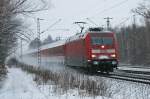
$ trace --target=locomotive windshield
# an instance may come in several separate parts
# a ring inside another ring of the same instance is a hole
[[[93,37],[91,38],[92,44],[93,45],[112,45],[113,43],[113,38],[109,37]]]

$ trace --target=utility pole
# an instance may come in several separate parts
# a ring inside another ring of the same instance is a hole
[[[40,20],[44,20],[43,19],[37,18],[37,33],[39,42],[38,43],[38,65],[41,66],[41,52],[40,54],[41,46],[40,41],[41,37],[40,26]]]
[[[23,49],[22,44],[22,39],[23,41],[22,37],[20,40],[21,40],[20,52],[21,56],[20,54],[21,61],[22,59],[23,50],[21,49]]]
[[[136,17],[137,16],[133,15],[133,23],[134,33],[136,29]]]
[[[106,19],[107,25],[107,30],[111,29],[110,28],[110,20],[114,18],[107,17],[103,19]]]
[[[133,15],[133,28],[132,41],[133,45],[131,46],[133,46],[132,53],[133,60],[132,58],[133,62],[137,62],[136,61],[137,47],[136,49],[137,46],[136,41],[137,37],[136,32],[136,17],[137,16]]]
[[[41,34],[45,33],[47,31],[55,25],[59,23],[61,20],[61,19],[58,20],[50,26],[45,30],[41,32],[40,27],[40,21],[43,20],[45,19],[43,19],[37,18],[37,33],[38,37],[37,35],[39,41],[38,46],[38,56],[37,54],[38,60],[38,65],[41,66],[41,51],[40,53],[41,49],[41,43],[40,45]]]

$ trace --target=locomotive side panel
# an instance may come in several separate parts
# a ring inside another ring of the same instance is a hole
[[[65,51],[66,59],[65,57],[66,61],[66,65],[73,66],[82,66],[80,67],[85,66],[85,62],[86,58],[85,55],[86,57],[85,53],[86,55],[85,50],[85,43],[84,39],[79,39],[75,41],[72,41],[66,44],[66,50],[65,48],[66,52]]]
[[[56,56],[64,56],[64,45],[60,45],[62,46],[53,47],[55,48],[50,48],[42,50],[41,51],[41,56],[43,57]]]
[[[64,45],[60,45],[62,46],[53,47],[55,48],[50,48],[42,50],[41,51],[41,56],[43,61],[46,60],[48,60],[49,63],[64,63]]]

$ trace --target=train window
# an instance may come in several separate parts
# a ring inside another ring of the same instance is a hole
[[[92,37],[91,40],[93,45],[99,45],[103,44],[102,38],[98,37]]]
[[[109,37],[103,37],[103,44],[106,45],[112,45],[113,43],[113,38]]]
[[[93,45],[112,45],[113,43],[113,38],[109,37],[93,37],[91,38],[92,44]]]

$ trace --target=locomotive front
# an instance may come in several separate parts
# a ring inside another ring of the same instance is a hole
[[[104,32],[100,31],[102,32],[89,32],[86,38],[87,49],[88,67],[90,67],[89,69],[93,71],[98,71],[105,72],[110,73],[108,72],[113,72],[113,69],[116,68],[117,68],[118,62],[118,51],[117,44],[115,36],[116,35],[112,32]]]

